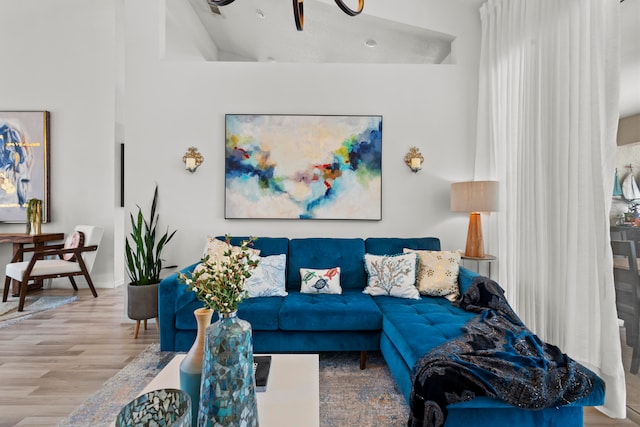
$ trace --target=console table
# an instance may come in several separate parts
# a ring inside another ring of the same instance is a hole
[[[0,243],[13,243],[13,253],[12,258],[26,245],[32,245],[35,247],[41,247],[45,245],[45,243],[53,241],[59,241],[64,239],[64,233],[42,233],[38,235],[31,235],[24,233],[0,233]],[[13,280],[12,287],[12,296],[19,296],[19,283]],[[28,290],[40,288],[42,287],[42,282],[37,282],[28,285]],[[22,257],[17,261],[23,261]]]

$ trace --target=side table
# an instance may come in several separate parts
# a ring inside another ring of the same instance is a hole
[[[484,257],[471,257],[463,255],[461,257],[463,261],[470,261],[476,263],[476,268],[474,271],[481,274],[480,267],[481,263],[487,264],[487,277],[491,278],[491,268],[492,264],[497,258],[493,255],[486,254]]]
[[[26,245],[32,245],[36,247],[41,247],[45,245],[45,243],[53,241],[59,241],[64,239],[64,233],[42,233],[38,235],[31,235],[24,233],[0,233],[0,243],[13,243],[13,252],[12,259],[15,254]],[[19,296],[20,289],[18,282],[13,281],[12,286],[12,296]],[[42,287],[42,282],[33,283],[28,285],[28,290],[40,288]],[[22,258],[16,261],[23,261]]]

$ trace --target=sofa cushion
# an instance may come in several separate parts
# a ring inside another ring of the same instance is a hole
[[[249,298],[273,296],[286,296],[286,255],[283,254],[260,257],[258,265],[253,271],[250,277],[245,280],[245,287]]]
[[[264,330],[273,331],[278,330],[278,317],[284,298],[280,296],[270,296],[272,297],[249,298],[244,300],[239,304],[238,311],[238,317],[249,322],[253,331]]]
[[[414,253],[407,254],[387,255],[377,255],[365,254],[365,266],[368,276],[368,280],[367,285],[363,292],[373,296],[382,295],[387,295],[395,297],[417,299],[419,298],[419,293],[415,285],[417,265],[417,255]]]
[[[203,253],[203,258],[208,255],[212,258],[216,259],[217,258],[227,258],[226,254],[231,250],[233,254],[239,253],[241,250],[240,245],[241,243],[236,244],[238,245],[229,244],[224,241],[212,236],[208,236]],[[254,248],[248,245],[247,250],[249,256],[258,257],[260,254],[260,250]]]
[[[278,315],[282,303],[283,297],[277,296],[272,297],[248,298],[241,302],[238,308],[238,317],[249,322],[253,330],[278,330]],[[203,303],[195,297],[192,291],[187,293],[193,295],[193,299],[190,300],[186,295],[181,298],[182,304],[176,310],[176,329],[181,330],[197,330],[197,324],[193,313],[195,309],[203,307]],[[215,312],[212,318],[212,322],[218,321],[218,316]]]
[[[391,238],[384,237],[380,238],[367,238],[365,241],[365,247],[366,253],[377,255],[389,255],[402,253],[404,248],[427,250],[440,250],[441,248],[439,239],[434,237],[412,238]]]
[[[292,331],[342,331],[379,330],[382,326],[382,315],[376,304],[369,295],[362,294],[359,290],[344,290],[343,295],[327,294],[308,294],[297,292],[290,292],[283,302],[280,310],[279,321],[280,329]]]
[[[325,269],[340,267],[341,271],[341,286],[343,290],[350,289],[364,289],[366,281],[363,258],[365,253],[364,248],[364,240],[360,239],[326,238],[304,238],[300,239],[291,239],[289,245],[288,276],[287,291],[300,291],[301,287],[300,268]]]
[[[422,355],[444,342],[463,334],[462,328],[476,313],[466,311],[454,305],[446,299],[441,297],[422,297],[418,300],[401,299],[385,296],[379,296],[373,298],[383,314],[383,332],[394,345],[408,366],[412,367]]]
[[[416,250],[405,248],[404,253],[416,253],[418,256],[418,271],[416,277],[416,285],[421,295],[436,296],[443,296],[451,301],[455,301],[460,295],[458,283],[459,266],[461,258],[460,252],[454,251],[436,251]]]
[[[342,289],[340,283],[340,267],[336,267],[329,269],[314,269],[300,268],[301,285],[301,293],[307,293],[318,294],[322,293],[327,294],[342,294]]]

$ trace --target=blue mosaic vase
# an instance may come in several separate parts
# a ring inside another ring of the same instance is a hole
[[[220,319],[207,328],[205,338],[205,346],[202,367],[202,376],[198,422],[198,427],[258,427],[257,403],[253,378],[253,362],[252,333],[250,323],[238,318],[236,313],[220,313]]]

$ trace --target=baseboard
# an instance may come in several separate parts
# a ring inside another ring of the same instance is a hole
[[[61,278],[57,279],[47,279],[44,284],[44,289],[60,289],[69,288],[71,285],[68,278]],[[116,281],[102,280],[97,280],[92,277],[92,280],[96,289],[110,289],[115,288],[124,284],[123,280]],[[83,277],[80,276],[75,279],[77,284],[80,289],[89,287]]]
[[[633,409],[627,406],[627,419],[628,419],[636,424],[640,425],[640,413],[637,412]]]

